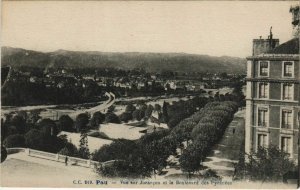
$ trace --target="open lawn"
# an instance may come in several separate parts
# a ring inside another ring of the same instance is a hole
[[[143,129],[147,129],[147,127],[136,127],[125,124],[118,124],[112,123],[109,123],[105,124],[101,124],[99,131],[105,133],[109,138],[114,139],[122,138],[130,140],[134,140],[138,139],[144,134],[139,131],[142,131]]]

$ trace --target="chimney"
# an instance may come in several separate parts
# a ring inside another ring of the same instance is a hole
[[[264,53],[266,53],[270,51],[279,45],[279,39],[274,39],[273,36],[272,29],[272,25],[270,28],[270,31],[267,39],[262,39],[262,36],[259,37],[259,39],[253,39],[253,49],[252,54],[253,56],[258,55]]]

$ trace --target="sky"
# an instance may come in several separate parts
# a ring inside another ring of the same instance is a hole
[[[280,39],[280,44],[292,38],[291,14],[289,12],[289,7],[298,1],[266,1],[262,2],[252,1],[164,1],[146,1],[142,2],[132,1],[85,1],[62,1],[58,2],[50,1],[2,1],[1,39],[3,46],[9,46],[47,52],[60,49],[80,51],[130,52],[181,52],[197,54],[204,54],[214,56],[228,56],[245,57],[251,55],[252,39],[261,37],[268,38],[270,26],[273,26],[273,36]]]

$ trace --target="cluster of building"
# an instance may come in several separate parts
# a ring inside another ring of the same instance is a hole
[[[273,144],[288,153],[292,159],[297,160],[298,158],[300,108],[300,90],[299,86],[300,80],[299,49],[299,5],[289,9],[293,16],[292,25],[294,30],[292,39],[284,43],[280,44],[278,39],[273,39],[272,28],[270,30],[270,34],[267,39],[258,38],[253,40],[253,49],[252,56],[247,57],[247,74],[246,81],[247,85],[246,102],[246,114],[245,133],[246,137],[245,144],[245,152],[250,154],[251,150],[255,151],[260,147],[269,147]]]
[[[48,73],[44,75],[40,74],[35,74],[31,72],[28,71],[16,70],[12,71],[11,72],[11,76],[6,80],[8,81],[12,81],[16,82],[17,81],[28,82],[34,84],[38,84],[43,85],[47,88],[52,88],[50,87],[57,88],[61,88],[74,86],[75,87],[80,87],[84,88],[94,83],[94,80],[92,79],[83,78],[77,77],[72,74],[68,73],[61,73],[61,71],[52,73]]]

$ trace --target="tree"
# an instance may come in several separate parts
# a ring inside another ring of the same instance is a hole
[[[26,147],[25,143],[25,139],[23,135],[19,134],[13,134],[15,135],[11,135],[7,137],[4,141],[4,144],[6,148],[19,147]]]
[[[143,103],[141,103],[137,106],[139,106],[139,110],[144,111],[145,112],[147,108],[147,104]]]
[[[120,119],[119,118],[116,114],[112,113],[107,113],[105,116],[105,122],[108,123],[120,123]]]
[[[228,77],[227,73],[226,72],[222,72],[220,75],[221,78],[224,79]]]
[[[187,173],[189,178],[191,175],[191,173],[193,173],[199,170],[201,166],[201,164],[200,166],[201,161],[198,154],[197,153],[193,148],[194,147],[190,146],[188,148],[184,150],[182,155],[181,155],[179,159],[180,165],[180,167],[182,171]]]
[[[116,106],[112,105],[108,108],[107,112],[110,113],[114,112],[115,108],[115,107]]]
[[[26,122],[25,118],[21,115],[17,114],[19,115],[15,115],[12,119],[10,123],[10,125],[15,126],[19,134],[20,133],[22,134],[26,132]]]
[[[250,178],[251,180],[266,181],[282,181],[285,174],[291,171],[295,171],[297,169],[294,163],[290,158],[289,154],[281,150],[276,146],[271,145],[269,148],[265,148],[259,147],[256,153],[252,151],[249,155],[241,155],[249,160],[248,161],[240,160],[238,164],[235,167],[236,172],[236,176],[243,178]]]
[[[159,104],[155,104],[154,106],[154,110],[160,113],[161,111],[161,106]]]
[[[154,109],[154,108],[150,103],[145,111],[145,117],[150,118]]]
[[[72,132],[74,131],[74,122],[70,116],[66,115],[62,115],[59,119],[59,126],[61,131],[65,131]]]
[[[162,114],[162,119],[164,123],[167,123],[169,120],[168,112],[167,111],[167,107],[170,105],[164,101],[163,103]]]
[[[137,149],[138,149],[137,145],[134,141],[125,139],[116,139],[118,140],[114,140],[111,144],[102,146],[102,147],[95,152],[93,156],[93,160],[101,162],[103,162],[111,160],[125,160],[130,156],[128,155],[133,154],[133,151]]]
[[[6,126],[8,125],[3,125],[3,129],[4,127],[5,129],[4,133],[5,131],[5,137],[10,136],[8,135],[18,134],[18,131],[16,127],[12,125]]]
[[[57,153],[59,154],[68,156],[77,157],[78,155],[78,150],[75,145],[69,142],[67,142],[64,148],[63,148]]]
[[[98,128],[101,123],[103,123],[103,122],[105,119],[105,115],[99,111],[98,111],[94,113],[90,121],[90,123],[91,127],[96,128]]]
[[[7,157],[7,153],[8,155],[6,148],[5,147],[1,145],[1,163],[4,162]]]
[[[30,111],[27,118],[27,123],[29,123],[33,125],[37,123],[40,118],[41,120],[40,113],[42,111],[38,110],[32,110],[34,111]]]
[[[55,153],[56,153],[66,144],[65,139],[61,138],[56,137],[58,136],[53,136],[45,134],[45,132],[35,129],[31,129],[24,135],[25,139],[26,146],[29,148]]]
[[[183,118],[179,117],[172,117],[168,122],[167,124],[170,129],[174,128]]]
[[[89,115],[86,113],[83,113],[79,114],[76,118],[75,125],[77,132],[79,132],[83,130],[87,130],[87,125],[89,121]]]
[[[132,114],[128,112],[125,112],[123,113],[119,116],[120,120],[126,123],[130,120],[132,120],[133,119]]]
[[[27,132],[24,136],[25,138],[25,142],[28,148],[36,149],[39,150],[43,150],[44,144],[43,140],[44,138],[43,133],[36,129],[31,129],[31,130]]]
[[[140,121],[142,119],[142,115],[141,112],[142,114],[141,110],[137,109],[138,110],[133,111],[132,115],[133,119],[137,119],[135,120]]]
[[[126,106],[125,111],[126,112],[131,113],[136,110],[136,107],[131,103],[130,103]]]
[[[43,131],[44,135],[49,136],[57,136],[57,135],[59,131],[57,126],[53,120],[49,119],[45,119],[41,120],[38,124],[38,125],[41,131],[42,133]]]
[[[80,139],[80,143],[78,153],[79,157],[84,159],[88,159],[90,156],[90,154],[88,146],[88,140],[86,131],[82,130],[81,133]]]

